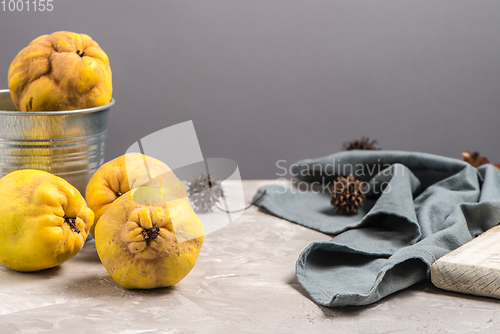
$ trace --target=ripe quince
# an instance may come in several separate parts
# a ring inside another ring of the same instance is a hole
[[[114,280],[123,287],[129,289],[147,289],[171,286],[182,280],[191,270],[195,264],[204,239],[203,225],[187,201],[184,197],[167,203],[157,189],[142,187],[131,190],[112,203],[104,215],[99,219],[95,229],[95,242],[97,251],[101,261]]]
[[[157,189],[163,188],[166,202],[180,198],[187,198],[187,194],[185,189],[181,182],[172,171],[168,165],[152,157],[138,153],[127,153],[102,165],[94,174],[88,184],[86,190],[86,199],[90,208],[94,211],[95,215],[94,222],[91,227],[90,233],[94,237],[95,224],[107,210],[111,203],[124,194],[132,189],[144,186],[150,186]]]
[[[37,271],[57,266],[75,256],[82,248],[87,237],[94,215],[77,189],[63,179],[43,171],[26,169],[13,172],[0,179],[0,263],[12,269],[19,271]]]
[[[90,36],[66,31],[61,31],[48,35],[43,35],[33,40],[29,45],[19,52],[12,62],[8,72],[8,82],[12,99],[17,109],[21,111],[56,111],[82,109],[101,106],[110,103],[112,94],[112,76],[108,56]]]

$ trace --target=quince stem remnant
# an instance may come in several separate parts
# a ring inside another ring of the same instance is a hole
[[[64,221],[70,225],[71,229],[73,229],[75,232],[80,233],[80,230],[77,228],[76,223],[76,218],[64,217]]]
[[[148,245],[153,240],[159,235],[159,227],[156,225],[149,229],[143,229],[142,232],[144,238]]]

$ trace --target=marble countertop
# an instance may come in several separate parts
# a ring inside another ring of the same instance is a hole
[[[295,261],[304,248],[314,241],[330,240],[329,236],[266,214],[252,206],[235,221],[207,235],[196,266],[186,278],[173,287],[153,290],[126,290],[113,281],[99,260],[93,240],[88,241],[77,256],[58,267],[35,273],[22,273],[0,266],[0,333],[268,333],[471,333],[498,333],[500,329],[500,305],[496,299],[465,295],[439,290],[429,282],[422,282],[371,305],[363,307],[324,308],[311,301],[295,278]],[[259,187],[276,181],[244,181],[245,200],[249,203]]]

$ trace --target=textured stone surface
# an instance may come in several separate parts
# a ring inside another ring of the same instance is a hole
[[[0,333],[205,333],[440,333],[497,333],[500,329],[500,306],[497,300],[483,297],[476,297],[437,289],[429,282],[422,282],[370,306],[327,309],[314,304],[295,279],[295,261],[302,250],[312,241],[329,240],[328,236],[266,214],[252,207],[234,222],[206,236],[197,265],[187,277],[174,287],[145,291],[125,290],[115,283],[99,261],[93,240],[87,242],[80,254],[59,267],[36,273],[19,273],[0,266]],[[274,181],[245,181],[245,198],[250,201],[257,188]]]

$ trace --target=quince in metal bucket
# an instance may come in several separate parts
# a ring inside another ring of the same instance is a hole
[[[19,271],[37,271],[57,266],[70,259],[80,251],[86,240],[94,215],[77,189],[61,178],[44,171],[26,169],[13,172],[0,179],[0,263],[9,268]]]
[[[203,225],[186,199],[182,198],[166,202],[161,189],[144,187],[131,190],[114,201],[97,223],[95,227],[95,242],[97,251],[101,261],[106,269],[115,281],[123,287],[130,289],[150,289],[171,286],[182,280],[194,267],[204,239]]]
[[[19,52],[12,62],[8,72],[8,81],[11,97],[17,109],[21,111],[59,111],[91,108],[105,105],[110,103],[112,94],[112,76],[108,56],[90,36],[66,31],[61,31],[48,35],[43,35],[33,40],[29,45]]]

